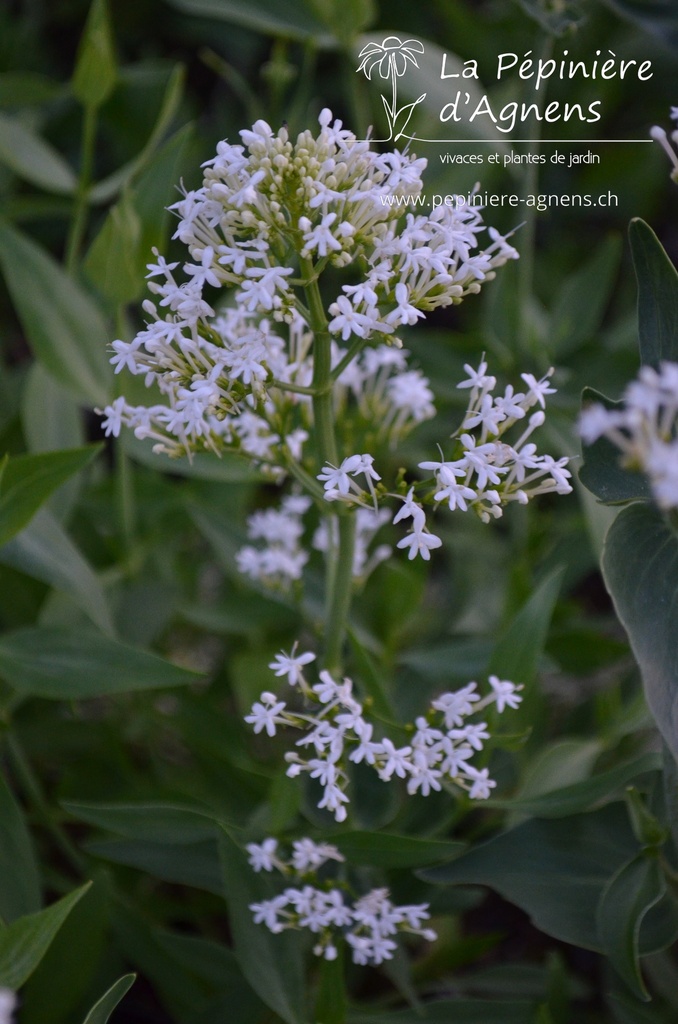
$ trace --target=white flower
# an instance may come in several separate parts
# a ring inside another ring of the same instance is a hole
[[[311,652],[304,652],[300,654],[295,654],[296,645],[292,652],[288,655],[281,651],[269,665],[268,667],[272,669],[277,677],[287,676],[288,683],[293,686],[299,684],[303,678],[303,667],[316,659],[316,655]]]
[[[265,730],[270,738],[276,734],[276,725],[286,721],[279,716],[286,706],[285,702],[277,701],[275,695],[267,691],[261,694],[260,702],[255,702],[252,707],[251,713],[243,719],[248,723],[252,724],[255,734]]]
[[[477,770],[470,765],[466,765],[466,772],[472,782],[469,792],[470,799],[485,799],[489,798],[492,788],[496,787],[496,782],[490,778],[488,769]]]
[[[260,844],[251,843],[246,845],[246,849],[249,855],[248,860],[255,872],[263,871],[270,872],[275,868],[281,866],[281,862],[276,858],[277,840],[273,838],[267,838]]]
[[[442,540],[437,536],[431,533],[415,529],[399,541],[396,546],[400,549],[404,548],[408,548],[408,559],[412,561],[419,553],[426,562],[431,559],[430,551],[442,546]]]
[[[309,838],[304,838],[294,841],[291,862],[296,871],[303,873],[316,870],[329,860],[341,862],[345,860],[336,846],[328,843],[317,844]]]
[[[7,988],[0,988],[0,1024],[12,1024],[12,1015],[14,1010],[17,1006],[17,998],[14,992]]]
[[[506,707],[516,709],[522,700],[522,698],[518,692],[520,688],[513,683],[507,680],[501,680],[495,675],[490,675],[488,680],[495,696],[495,700],[498,712],[503,712]]]

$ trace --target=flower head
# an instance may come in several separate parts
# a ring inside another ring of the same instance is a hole
[[[374,69],[378,70],[380,77],[386,79],[395,76],[400,77],[404,75],[409,63],[419,67],[415,54],[423,54],[424,46],[419,40],[413,39],[402,40],[396,36],[388,36],[382,40],[381,44],[370,42],[363,47],[359,54],[361,61],[356,71],[364,71],[367,78],[371,79]]]

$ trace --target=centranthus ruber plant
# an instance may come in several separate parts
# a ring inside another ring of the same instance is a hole
[[[242,454],[281,492],[279,506],[255,510],[247,520],[248,543],[236,553],[237,568],[259,586],[300,591],[309,561],[324,563],[325,607],[322,624],[309,618],[319,649],[280,654],[270,667],[291,685],[290,700],[266,690],[245,718],[268,741],[282,725],[303,733],[285,759],[289,777],[309,776],[322,791],[317,808],[340,823],[350,819],[350,780],[356,766],[414,796],[445,790],[483,800],[495,785],[488,768],[490,727],[499,712],[519,706],[521,684],[491,675],[486,686],[473,683],[430,699],[411,724],[384,721],[362,692],[360,680],[344,677],[346,636],[353,595],[377,564],[393,554],[386,531],[401,531],[395,543],[403,558],[430,561],[443,542],[429,517],[473,512],[484,524],[501,517],[506,506],[545,493],[569,493],[567,460],[538,452],[534,434],[544,422],[552,371],[540,378],[523,372],[520,389],[499,387],[484,358],[457,385],[469,398],[459,425],[442,429],[439,446],[417,465],[385,477],[406,434],[436,414],[431,384],[410,358],[398,334],[437,309],[462,302],[518,255],[505,236],[485,224],[476,205],[442,206],[428,213],[406,213],[393,197],[420,195],[425,161],[401,152],[376,153],[323,110],[318,135],[303,131],[293,143],[285,127],[276,133],[263,120],[241,133],[243,146],[223,142],[206,166],[202,188],[184,193],[173,209],[179,221],[175,236],[188,247],[189,258],[181,268],[156,252],[148,276],[153,299],[143,303],[149,321],[132,342],[113,342],[115,369],[143,377],[154,398],[146,405],[134,405],[121,396],[103,411],[106,433],[117,436],[124,426],[172,457],[203,451]],[[379,963],[393,956],[398,931],[431,938],[426,905],[397,907],[383,888],[351,897],[331,878],[251,905],[256,921],[276,932],[306,927],[317,936],[316,951],[328,961],[336,956],[338,937],[348,944],[357,963]],[[281,859],[272,836],[249,847],[254,870],[301,874],[342,857],[327,844],[317,865]],[[316,682],[307,681],[308,665],[319,661]]]

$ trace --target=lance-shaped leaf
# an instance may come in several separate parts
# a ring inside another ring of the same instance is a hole
[[[49,192],[64,195],[70,195],[75,191],[77,180],[75,174],[57,150],[14,117],[0,113],[0,162],[24,180]]]
[[[85,107],[96,108],[102,105],[109,96],[115,85],[117,73],[117,66],[107,4],[106,0],[92,0],[92,2],[78,52],[72,83],[73,93]]]
[[[71,597],[92,622],[109,635],[113,635],[115,630],[103,588],[93,569],[70,539],[57,520],[47,509],[41,509],[30,524],[16,536],[0,547],[0,562],[50,585]]]
[[[273,896],[272,881],[254,873],[239,845],[224,831],[221,846],[225,898],[227,902],[236,955],[244,976],[260,998],[288,1024],[305,1024],[302,950],[297,936],[289,932],[274,935],[262,924],[255,924],[250,905]]]
[[[78,700],[134,691],[167,688],[194,682],[199,674],[175,665],[152,653],[124,644],[92,631],[78,629],[31,627],[5,633],[0,640],[0,675],[21,694],[60,700]]]
[[[40,884],[38,868],[32,841],[22,812],[4,778],[0,774],[0,918],[6,923],[39,910],[41,906]]]
[[[603,552],[602,565],[605,581],[614,603],[617,614],[629,637],[632,649],[641,671],[647,702],[668,747],[678,761],[678,536],[661,513],[653,505],[637,503],[622,511],[616,519],[608,532]]]
[[[641,363],[657,368],[661,361],[678,361],[678,274],[652,229],[640,219],[633,219],[629,228],[629,235],[638,285],[638,320]]]
[[[620,975],[639,999],[649,1001],[650,997],[642,976],[639,960],[639,941],[642,922],[647,912],[665,896],[666,884],[657,857],[641,854],[623,865],[606,886],[601,896],[597,910],[598,932],[605,952]]]
[[[7,461],[0,480],[0,545],[6,542],[28,524],[34,515],[56,488],[89,463],[99,450],[101,446],[90,446],[71,450],[15,456]]]
[[[110,339],[110,332],[99,308],[89,294],[67,274],[53,258],[25,235],[0,221],[0,265],[11,297],[32,351],[50,373],[87,405],[106,404],[112,378],[106,350]]]
[[[169,0],[170,4],[189,15],[218,19],[252,29],[257,32],[293,39],[314,39],[316,43],[326,46],[332,45],[334,41],[316,15],[312,4],[301,3],[297,0]]]
[[[0,931],[0,987],[16,990],[22,986],[38,965],[61,926],[75,905],[89,888],[91,883],[87,883],[44,910],[20,918]]]
[[[133,181],[147,166],[158,147],[162,142],[174,118],[182,98],[185,73],[184,65],[176,64],[169,77],[158,116],[146,143],[138,155],[104,179],[94,185],[89,194],[89,201],[95,204],[106,203],[113,199],[125,185]]]
[[[92,1008],[85,1019],[83,1024],[107,1024],[113,1011],[132,986],[136,978],[136,974],[127,974],[118,979],[97,1002]]]

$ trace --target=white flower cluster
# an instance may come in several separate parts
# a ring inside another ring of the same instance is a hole
[[[351,948],[353,962],[357,964],[378,964],[392,958],[397,947],[391,936],[405,932],[433,941],[437,933],[422,926],[429,919],[428,904],[397,906],[390,901],[388,889],[375,889],[358,899],[350,900],[342,889],[328,881],[321,887],[307,883],[300,887],[290,886],[274,898],[249,905],[256,923],[263,923],[275,935],[286,929],[307,929],[317,938],[313,953],[333,961],[338,955],[336,939],[340,934]],[[247,844],[250,864],[256,872],[278,870],[285,875],[296,875],[305,880],[330,860],[343,862],[344,858],[336,847],[328,843],[317,844],[308,838],[294,841],[291,858],[286,860],[279,855],[277,839],[267,838],[260,844]]]
[[[220,142],[216,157],[206,163],[203,187],[187,193],[172,207],[180,221],[175,235],[189,248],[190,261],[182,265],[186,280],[177,282],[176,267],[156,252],[156,262],[149,265],[149,288],[157,300],[143,303],[150,322],[131,342],[113,342],[114,368],[139,375],[159,392],[156,405],[130,405],[122,395],[103,410],[105,434],[117,436],[124,425],[172,456],[203,449],[240,451],[260,463],[284,468],[290,459],[298,459],[305,439],[312,379],[312,344],[304,292],[329,262],[343,267],[359,259],[368,272],[359,284],[346,285],[330,307],[330,333],[355,347],[346,367],[362,345],[397,342],[396,329],[415,323],[428,310],[458,302],[493,276],[495,268],[518,255],[493,229],[488,249],[477,250],[483,217],[478,207],[440,207],[428,216],[403,215],[394,197],[419,193],[425,161],[399,152],[377,154],[323,110],[317,138],[306,130],[292,144],[284,127],[276,133],[262,120],[240,135],[245,146]],[[427,380],[401,360],[388,374],[374,373],[388,361],[368,355],[345,380],[361,399],[380,401],[383,428],[397,432],[433,413]],[[202,292],[206,289],[234,288],[235,307],[217,314]],[[291,427],[289,411],[300,405],[307,413]],[[347,355],[336,345],[335,367]],[[273,321],[286,321],[282,338]]]
[[[545,396],[556,392],[549,385],[552,369],[539,381],[530,373],[520,374],[526,388],[524,392],[514,393],[512,385],[505,387],[503,395],[495,395],[496,377],[487,375],[487,364],[483,359],[477,371],[465,363],[469,378],[457,384],[458,388],[470,388],[470,400],[459,432],[452,436],[457,443],[453,459],[421,462],[419,468],[434,472],[436,487],[432,500],[447,505],[450,510],[472,508],[484,522],[501,517],[505,505],[513,501],[525,504],[534,496],[546,493],[568,494],[572,490],[567,456],[557,460],[547,454],[538,454],[536,445],[529,440],[534,430],[545,422]],[[510,444],[503,438],[508,431],[525,418],[535,404],[541,407],[530,416],[519,437]]]
[[[434,397],[428,380],[420,370],[408,368],[407,357],[409,353],[404,349],[388,345],[379,345],[364,350],[338,377],[337,383],[346,387],[357,403],[357,410],[368,431],[372,431],[377,441],[388,441],[392,447],[415,425],[435,416]],[[336,347],[333,362],[338,365],[343,354],[341,349]],[[338,411],[342,412],[345,399],[339,392],[337,398]]]
[[[672,164],[671,179],[678,184],[678,129],[674,129],[669,136],[664,128],[660,126],[653,126],[650,132],[651,137],[660,144],[667,154]],[[670,114],[671,118],[678,123],[678,107],[672,107]]]
[[[568,494],[572,490],[567,456],[557,460],[547,454],[540,454],[530,438],[534,430],[545,422],[545,396],[556,392],[549,385],[552,370],[539,381],[529,372],[521,375],[527,389],[515,394],[511,385],[505,387],[503,395],[495,395],[496,378],[487,374],[487,363],[483,360],[477,371],[465,363],[469,377],[456,386],[471,389],[468,406],[459,431],[451,437],[457,444],[452,459],[419,463],[419,468],[434,472],[435,487],[424,496],[429,503],[446,505],[450,510],[475,511],[484,522],[501,516],[505,505],[515,500],[524,505],[534,496],[546,493]],[[376,509],[383,494],[377,495],[374,484],[381,480],[370,454],[348,455],[337,468],[327,464],[316,478],[323,483],[325,499]],[[396,547],[408,549],[408,558],[419,556],[429,561],[431,551],[443,545],[441,539],[428,530],[423,505],[415,499],[413,485],[406,495],[394,495],[403,502],[392,519],[393,524],[411,519],[411,529]],[[535,405],[542,407],[530,415],[519,437],[509,445],[503,436],[526,416]],[[361,487],[356,478],[364,478],[366,489]]]
[[[283,498],[279,509],[271,508],[256,511],[247,518],[247,531],[249,539],[264,542],[259,546],[245,545],[236,553],[236,563],[240,573],[269,586],[286,588],[293,582],[301,579],[303,569],[309,557],[301,542],[304,528],[302,518],[311,505],[311,500],[305,496],[293,494]]]
[[[582,413],[579,426],[580,433],[585,444],[593,444],[599,437],[605,437],[621,451],[621,463],[625,468],[646,474],[656,504],[665,511],[678,507],[678,363],[662,362],[658,371],[648,366],[642,367],[636,380],[628,385],[623,396],[623,407],[609,410],[600,403],[592,403]]]
[[[297,655],[295,647],[291,654],[281,653],[270,666],[278,677],[286,676],[290,684],[301,692],[309,705],[319,705],[319,711],[287,710],[287,703],[270,692],[263,692],[245,719],[256,732],[274,736],[278,726],[290,726],[305,731],[295,746],[309,755],[294,751],[286,754],[288,776],[295,777],[304,772],[318,780],[324,791],[318,807],[330,811],[339,823],[347,818],[348,765],[362,763],[373,768],[382,781],[390,781],[394,775],[406,781],[407,793],[427,796],[432,790],[440,791],[445,780],[451,782],[475,799],[486,799],[495,785],[486,768],[478,769],[470,761],[490,737],[486,722],[466,722],[467,718],[495,703],[498,712],[517,707],[521,700],[518,685],[494,676],[489,677],[490,692],[482,697],[474,681],[459,690],[443,694],[432,702],[427,715],[418,717],[414,725],[407,728],[409,743],[397,747],[388,736],[376,737],[374,726],[365,715],[363,705],[354,698],[351,679],[345,678],[338,684],[326,670],[319,672],[319,682],[309,687],[304,675],[304,665],[315,659],[310,651]]]

